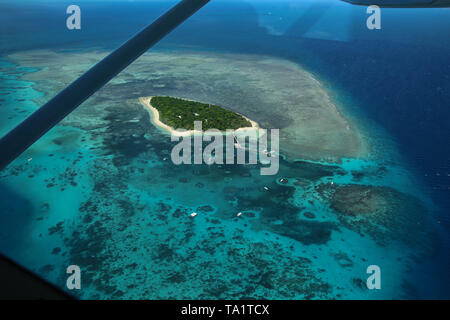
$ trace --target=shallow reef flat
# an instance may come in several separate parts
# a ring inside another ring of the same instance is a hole
[[[81,298],[184,299],[227,299],[252,298],[285,299],[398,298],[415,297],[410,271],[423,259],[434,254],[433,226],[428,217],[428,208],[419,196],[414,179],[403,166],[387,161],[358,158],[364,149],[354,128],[333,106],[323,88],[297,66],[288,61],[264,57],[203,53],[157,53],[145,55],[47,134],[0,174],[0,249],[59,286],[64,288],[67,265],[78,264],[82,269],[83,289],[77,293]],[[260,176],[260,165],[174,165],[170,160],[170,152],[174,144],[166,134],[151,124],[149,114],[138,101],[138,97],[149,95],[177,96],[226,106],[259,122],[265,127],[281,128],[285,133],[280,143],[282,151],[293,156],[280,160],[280,170],[276,176]],[[12,55],[12,61],[21,66],[40,69],[30,73],[11,67],[1,76],[14,79],[15,95],[4,96],[0,116],[23,118],[103,56],[102,52],[78,52],[30,51]],[[365,283],[367,265],[378,264],[383,271],[383,290],[367,290]],[[324,131],[320,134],[307,132],[310,122],[320,122]],[[18,98],[28,101],[21,113],[17,113]],[[331,156],[341,156],[341,161],[311,161]],[[288,143],[295,132],[299,138]],[[301,154],[309,144],[308,156]],[[334,131],[343,133],[338,139]]]
[[[299,65],[287,60],[263,56],[185,52],[148,52],[125,70],[102,90],[94,95],[114,102],[120,99],[137,99],[142,96],[157,95],[175,96],[223,106],[254,120],[264,128],[280,129],[280,143],[286,157],[317,160],[324,159],[331,160],[343,157],[365,157],[369,152],[367,142],[363,140],[356,123],[351,123],[334,104],[321,84],[309,73],[303,70]],[[107,54],[103,52],[57,52],[49,50],[39,50],[30,52],[12,54],[9,58],[22,64],[37,67],[40,71],[26,75],[26,79],[39,81],[39,88],[47,94],[38,102],[43,102],[84,72],[92,65]],[[82,112],[76,110],[72,119]]]

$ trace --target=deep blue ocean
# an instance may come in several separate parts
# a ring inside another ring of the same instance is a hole
[[[213,1],[156,46],[173,50],[192,49],[206,51],[264,55],[284,58],[297,63],[321,80],[334,99],[353,108],[353,112],[367,118],[386,130],[427,194],[436,205],[433,215],[440,225],[442,239],[440,252],[433,261],[423,261],[421,267],[430,270],[448,270],[450,264],[450,9],[382,9],[381,30],[367,30],[366,25],[366,8],[353,6],[333,0],[251,1]],[[0,57],[19,51],[44,48],[79,50],[92,47],[110,50],[115,48],[170,7],[175,2],[169,1],[93,1],[79,2],[82,10],[82,30],[70,31],[64,28],[68,2],[18,1],[13,3],[0,1]],[[450,275],[438,271],[434,279],[422,278],[421,297],[450,297]],[[411,270],[420,280],[421,268]]]

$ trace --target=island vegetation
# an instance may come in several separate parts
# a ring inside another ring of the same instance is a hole
[[[161,96],[151,97],[151,106],[158,110],[160,121],[169,126],[175,129],[179,129],[194,130],[194,121],[202,121],[202,126],[203,130],[216,129],[223,131],[227,129],[236,129],[248,127],[252,127],[251,122],[243,116],[219,106],[210,104],[187,100],[173,97]]]

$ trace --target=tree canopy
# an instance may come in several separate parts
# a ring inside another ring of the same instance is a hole
[[[235,129],[252,126],[250,122],[242,116],[232,111],[223,108],[219,106],[210,104],[186,100],[178,98],[163,96],[159,96],[151,98],[151,105],[158,110],[159,113],[160,121],[170,126],[175,129],[179,129],[194,130],[194,121],[202,121],[202,130],[215,129],[223,131],[227,129]]]

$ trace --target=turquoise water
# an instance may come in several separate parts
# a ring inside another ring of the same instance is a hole
[[[83,271],[83,289],[79,292],[82,298],[238,298],[248,297],[282,299],[325,298],[409,298],[407,271],[415,260],[431,254],[432,225],[426,220],[425,206],[409,194],[420,195],[417,185],[406,169],[393,161],[380,160],[344,159],[339,163],[308,161],[281,161],[279,173],[275,176],[261,176],[258,165],[218,165],[174,166],[169,159],[172,146],[168,135],[150,124],[148,113],[134,100],[111,103],[103,98],[112,90],[119,91],[120,85],[113,85],[77,114],[77,120],[99,118],[82,124],[70,119],[54,129],[16,160],[1,176],[2,188],[2,248],[7,254],[58,285],[64,287],[64,266],[77,263]],[[374,208],[398,216],[386,221],[364,217],[356,225],[334,209],[329,195],[336,187],[361,184],[366,189],[350,194],[359,197],[372,188],[385,199]],[[4,96],[2,112],[9,117],[23,118],[39,106],[31,101],[41,98],[43,94],[33,90],[31,81],[24,81],[10,62],[3,62],[7,68],[2,74],[8,81],[10,95]],[[366,277],[365,270],[369,264],[378,264],[386,273],[382,292],[368,291],[363,285]],[[19,114],[16,109],[18,97],[29,102]],[[126,86],[124,79],[119,78],[116,82]],[[199,213],[194,219],[189,214],[194,211]],[[97,105],[98,110],[90,110],[91,105]]]
[[[216,165],[174,166],[169,157],[173,146],[168,135],[151,124],[148,113],[137,101],[138,96],[165,94],[215,102],[234,108],[241,107],[244,114],[270,127],[288,128],[298,112],[289,103],[295,100],[294,90],[284,84],[277,68],[285,64],[293,78],[301,74],[291,71],[291,62],[266,60],[254,55],[225,57],[210,48],[214,41],[188,48],[190,42],[178,43],[189,25],[164,46],[158,48],[156,56],[147,56],[95,95],[66,120],[53,129],[0,174],[0,250],[33,271],[64,289],[67,265],[78,264],[82,271],[82,290],[71,293],[83,298],[179,299],[184,298],[222,299],[241,298],[295,299],[378,299],[435,297],[445,292],[445,282],[436,284],[440,278],[436,265],[420,269],[424,261],[444,255],[439,220],[432,216],[437,207],[429,195],[429,190],[401,151],[397,140],[367,115],[359,100],[343,88],[333,87],[333,81],[325,82],[329,75],[320,76],[320,67],[314,74],[333,101],[370,147],[367,156],[344,157],[339,161],[306,159],[300,156],[281,160],[278,175],[261,177],[259,165]],[[47,44],[41,55],[22,47],[19,58],[1,57],[0,134],[4,134],[106,53],[97,46],[77,44],[66,52]],[[382,269],[382,290],[368,290],[365,286],[366,268],[374,263]],[[264,101],[268,95],[279,94],[286,99],[279,101],[283,114]],[[226,73],[224,66],[231,68],[233,58],[238,62],[243,74],[233,77]],[[211,70],[191,74],[188,70],[198,68],[209,54]],[[293,154],[295,148],[281,144],[281,154]],[[271,34],[284,32],[273,24]],[[179,54],[180,62],[172,63],[171,56]],[[239,40],[232,44],[235,49],[241,44]],[[194,211],[199,214],[194,218],[189,215]],[[76,52],[71,58],[64,53]],[[253,70],[253,79],[246,71]],[[315,67],[307,64],[309,72]]]

